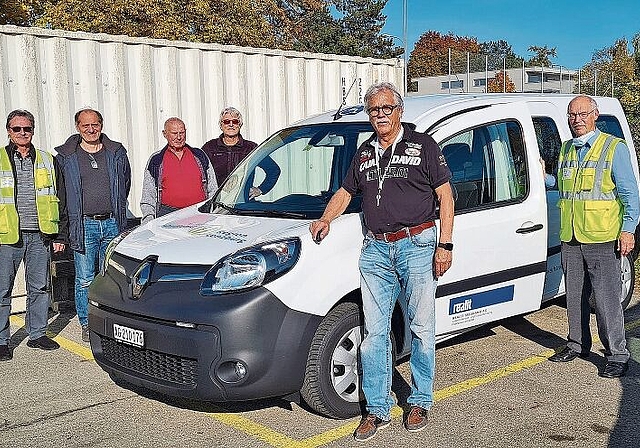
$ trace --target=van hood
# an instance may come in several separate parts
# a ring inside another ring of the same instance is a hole
[[[213,264],[223,257],[253,245],[308,233],[309,220],[305,220],[203,213],[199,212],[196,205],[156,219],[138,227],[125,237],[114,250],[118,253],[139,260],[151,255],[157,256],[160,263],[181,264]]]

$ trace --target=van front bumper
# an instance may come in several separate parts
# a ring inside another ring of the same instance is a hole
[[[190,282],[191,288],[184,289],[185,283],[181,283],[179,294],[174,285],[168,284],[166,290],[160,285],[153,289],[153,296],[145,293],[144,304],[123,298],[105,297],[115,291],[108,277],[98,276],[90,291],[89,325],[92,350],[96,361],[111,377],[171,396],[215,402],[238,401],[283,396],[299,391],[302,386],[309,346],[322,317],[291,310],[264,287],[247,292],[214,297],[202,297],[194,287],[200,283]],[[137,331],[144,339],[142,348],[119,341],[114,337],[114,325]]]

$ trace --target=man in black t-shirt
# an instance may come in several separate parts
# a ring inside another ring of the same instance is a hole
[[[358,149],[342,186],[331,199],[321,218],[310,225],[310,230],[317,243],[329,234],[330,222],[344,212],[354,194],[361,193],[364,222],[367,230],[359,262],[365,329],[365,336],[360,348],[362,367],[362,387],[367,403],[367,413],[353,435],[356,440],[363,441],[372,438],[378,429],[390,424],[390,412],[394,403],[391,393],[392,372],[391,317],[398,294],[403,290],[408,304],[408,316],[412,335],[411,348],[412,393],[407,400],[411,407],[404,424],[408,431],[420,431],[426,427],[428,410],[433,402],[433,382],[435,367],[435,298],[436,280],[451,267],[454,202],[449,181],[451,174],[439,147],[432,138],[401,124],[404,100],[391,83],[377,83],[368,89],[364,101],[375,135]],[[436,238],[436,200],[440,206],[440,233]]]

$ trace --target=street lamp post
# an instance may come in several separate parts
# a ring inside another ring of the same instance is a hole
[[[406,46],[405,41],[399,37],[391,34],[384,33],[380,35],[392,39],[397,39],[402,43],[403,47],[403,81],[402,85],[403,89],[403,96],[406,96],[407,92],[407,75],[406,50]]]
[[[406,96],[408,89],[408,78],[407,80],[408,72],[408,0],[403,0],[403,47],[404,69],[404,96]]]

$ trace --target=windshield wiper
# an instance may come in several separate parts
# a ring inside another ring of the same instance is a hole
[[[238,209],[218,201],[214,201],[210,204],[219,207],[234,214],[245,216],[266,216],[273,217],[296,218],[300,219],[309,217],[306,214],[293,212],[275,210],[253,209]]]
[[[252,215],[257,216],[281,217],[286,218],[296,218],[300,219],[304,218],[308,218],[308,215],[301,213],[292,212],[275,210],[270,210],[239,210],[240,214]]]
[[[233,207],[218,201],[213,201],[211,204],[214,206],[216,206],[235,214],[241,214],[242,211],[237,209]]]

